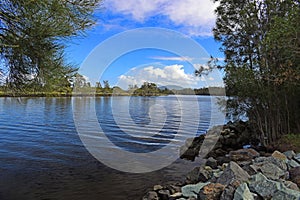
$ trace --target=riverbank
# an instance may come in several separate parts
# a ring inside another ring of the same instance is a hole
[[[298,155],[293,151],[280,152],[276,151],[269,155],[255,151],[254,149],[240,149],[235,151],[231,151],[226,158],[229,162],[220,163],[213,157],[208,158],[206,164],[195,168],[191,171],[187,173],[185,182],[167,185],[156,185],[141,199],[146,200],[194,200],[198,199],[205,200],[227,200],[231,199],[238,200],[254,200],[258,199],[265,200],[269,199],[280,200],[286,199],[293,200],[300,200],[300,152]]]
[[[184,182],[165,185],[156,185],[148,191],[142,199],[147,200],[192,200],[196,199],[213,200],[227,200],[231,199],[238,200],[247,199],[245,200],[286,199],[291,199],[300,200],[300,155],[298,143],[300,137],[284,137],[282,141],[289,142],[288,144],[272,145],[263,148],[255,138],[256,131],[247,123],[241,121],[234,123],[229,123],[223,126],[217,126],[208,131],[205,138],[204,134],[195,138],[188,139],[180,151],[180,158],[193,161],[199,157],[203,158],[205,164],[196,167],[191,171],[186,174]],[[211,141],[216,143],[212,149],[206,154],[205,150],[200,146],[209,144]],[[286,140],[295,139],[292,143]],[[216,135],[217,131],[221,134]]]

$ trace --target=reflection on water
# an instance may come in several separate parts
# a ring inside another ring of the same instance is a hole
[[[11,199],[139,199],[148,188],[155,184],[171,181],[181,180],[184,173],[198,163],[191,163],[187,161],[179,160],[165,168],[154,172],[143,174],[133,174],[121,172],[107,167],[95,159],[84,147],[76,131],[73,119],[72,98],[0,98],[0,199],[6,200]],[[175,97],[116,97],[112,98],[104,97],[95,98],[97,116],[101,127],[109,138],[116,145],[108,148],[122,148],[128,151],[137,152],[149,152],[168,144],[176,134],[182,134],[184,139],[189,133],[177,133],[181,118],[180,105]],[[196,97],[201,111],[198,134],[204,133],[209,126],[210,117],[217,117],[214,106],[211,113],[211,103],[216,99],[208,97]],[[194,100],[186,96],[182,108],[192,113],[195,111],[188,102]],[[125,159],[119,162],[127,163]],[[124,117],[129,113],[130,117]],[[194,119],[191,117],[191,125]],[[85,102],[89,102],[88,97]],[[150,108],[155,108],[155,112]]]

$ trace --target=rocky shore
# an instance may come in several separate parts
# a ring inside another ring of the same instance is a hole
[[[259,148],[259,144],[255,141],[253,136],[254,132],[250,130],[246,123],[238,122],[240,124],[228,124],[223,127],[215,147],[205,156],[206,164],[195,168],[187,174],[184,182],[165,185],[156,185],[148,191],[142,199],[145,200],[209,200],[267,200],[271,199],[276,200],[300,200],[300,155],[291,150],[283,152],[276,150],[270,153],[267,149]],[[200,147],[204,141],[204,136],[201,136],[187,141],[185,146],[181,148],[181,158],[192,160],[199,155]],[[211,131],[216,131],[219,127],[214,127]],[[244,149],[242,147],[251,143],[252,149],[249,144]]]

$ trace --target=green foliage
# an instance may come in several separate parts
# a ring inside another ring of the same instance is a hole
[[[65,72],[64,76],[69,76],[70,66],[65,63],[64,58],[64,51],[66,39],[80,34],[94,23],[92,16],[93,12],[98,4],[99,0],[84,0],[80,1],[66,0],[2,0],[0,8],[0,59],[3,64],[0,70],[4,72],[7,77],[8,86],[15,88],[20,88],[32,84],[38,86],[42,86],[56,83],[52,77],[61,77],[56,80],[58,83],[62,76],[61,73]]]
[[[259,137],[262,142],[274,141],[284,134],[291,132],[300,132],[299,116],[300,110],[300,102],[299,98],[300,92],[300,26],[300,4],[299,0],[252,0],[248,1],[226,0],[218,0],[219,5],[216,10],[217,18],[215,27],[213,31],[215,39],[222,43],[222,49],[226,55],[224,69],[227,94],[233,98],[229,98],[228,105],[229,110],[238,114],[247,113],[250,121],[255,124],[260,131]]]
[[[159,89],[155,83],[144,82],[142,86],[139,88],[135,90],[134,89],[133,95],[142,96],[157,96],[161,94],[160,90]]]

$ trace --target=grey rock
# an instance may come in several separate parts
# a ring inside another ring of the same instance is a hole
[[[290,160],[288,160],[287,163],[289,169],[297,167],[299,167],[300,165],[299,163],[292,159]]]
[[[159,200],[157,193],[153,191],[149,191],[143,198],[143,200]]]
[[[298,153],[298,154],[294,156],[294,158],[299,164],[300,162],[300,153]]]
[[[213,176],[213,172],[211,168],[210,167],[206,167],[200,166],[202,167],[197,167],[192,170],[192,171],[187,174],[186,179],[186,183],[191,184],[197,183],[200,182],[207,182]]]
[[[243,199],[250,200],[254,200],[254,198],[248,187],[246,183],[242,183],[236,190],[234,194],[234,200],[245,200]]]
[[[288,159],[292,159],[296,154],[292,149],[291,151],[287,151],[283,153]]]
[[[206,165],[212,167],[210,168],[216,169],[218,165],[217,163],[217,159],[216,161],[213,157],[209,157],[206,162]]]
[[[294,190],[299,191],[299,189],[296,183],[295,183],[291,181],[282,180],[281,182],[288,188]]]
[[[273,180],[277,180],[286,176],[286,171],[283,170],[273,163],[271,162],[263,162],[259,163],[256,163],[250,166],[256,171],[259,171],[263,173],[266,177],[271,179]]]
[[[282,199],[291,200],[299,200],[300,198],[300,192],[298,191],[292,190],[287,188],[283,188],[283,189],[276,191],[273,196],[272,200],[284,200]]]
[[[250,190],[258,194],[265,199],[269,199],[271,198],[276,200],[283,199],[295,199],[299,200],[300,196],[300,192],[295,190],[290,189],[288,188],[282,183],[267,179],[263,174],[259,173],[250,178],[249,185]]]
[[[158,193],[159,199],[162,200],[168,200],[170,196],[170,191],[168,190],[159,190]]]
[[[163,188],[163,186],[159,185],[155,185],[153,188],[154,191],[162,190]]]
[[[256,193],[258,194],[265,199],[270,199],[274,194],[277,191],[284,187],[285,186],[281,183],[275,181],[269,180],[263,175],[263,174],[259,173],[250,178],[249,187],[251,191]]]
[[[220,200],[227,200],[232,199],[236,188],[233,188],[235,187],[228,185],[230,186],[227,186],[221,195]]]
[[[246,171],[241,168],[238,164],[232,161],[228,164],[228,165],[224,171],[224,173],[218,178],[217,182],[223,184],[223,185],[227,185],[233,181],[233,180],[237,180],[243,182],[248,180],[250,176],[249,175]]]
[[[210,184],[210,182],[206,183],[201,183],[201,182],[197,184],[192,184],[186,185],[181,188],[182,192],[182,194],[183,196],[188,198],[189,197],[193,197],[197,198],[197,196],[201,189],[205,186],[209,184]]]

